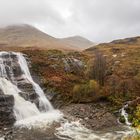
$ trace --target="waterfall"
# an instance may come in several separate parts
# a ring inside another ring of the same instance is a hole
[[[52,110],[53,108],[49,101],[48,100],[45,96],[43,91],[38,84],[34,82],[29,71],[29,70],[26,60],[23,55],[24,54],[19,53],[17,54],[18,58],[18,61],[20,66],[23,73],[24,78],[26,79],[31,83],[32,83],[33,86],[36,92],[39,96],[39,106],[41,109],[45,109],[45,111]]]
[[[15,100],[14,111],[14,115],[15,113],[16,120],[21,120],[25,118],[32,117],[30,116],[38,115],[40,113],[36,106],[34,106],[36,105],[28,101],[24,100],[24,98],[22,98],[19,94],[20,90],[14,85],[11,82],[4,78],[0,78],[0,89],[5,93],[3,94],[13,95]]]
[[[131,124],[128,120],[128,115],[126,111],[125,110],[128,106],[128,104],[126,104],[121,110],[121,116],[123,116],[125,120],[126,125],[130,126]]]
[[[45,96],[43,91],[40,86],[36,83],[34,81],[30,73],[27,62],[23,54],[22,53],[10,52],[0,52],[0,89],[4,94],[9,95],[13,95],[15,103],[14,106],[13,111],[17,120],[16,125],[23,126],[21,125],[26,126],[29,128],[38,126],[42,128],[42,127],[46,128],[47,124],[52,123],[54,120],[60,123],[60,127],[57,128],[55,134],[58,138],[63,139],[84,140],[86,139],[91,140],[95,139],[102,140],[116,140],[121,138],[126,135],[130,134],[132,133],[131,129],[129,132],[128,130],[124,131],[119,131],[104,133],[100,133],[92,131],[88,129],[83,126],[78,122],[72,122],[64,118],[62,113],[56,110],[54,110],[51,104],[47,98]],[[37,107],[35,103],[33,103],[29,100],[26,99],[21,96],[22,94],[26,94],[26,91],[22,91],[22,90],[19,86],[20,82],[31,84],[35,92],[38,96],[37,97],[39,101],[39,107]],[[125,119],[127,124],[129,124],[128,120],[128,116],[126,112],[125,111],[126,105],[121,111]],[[43,109],[43,112],[39,111]]]
[[[14,113],[17,121],[21,120],[26,119],[30,117],[36,116],[42,113],[39,110],[40,109],[43,110],[44,110],[44,112],[52,111],[53,109],[52,105],[51,104],[47,98],[45,96],[43,91],[40,86],[36,83],[34,81],[31,76],[26,60],[23,55],[22,53],[8,52],[0,52],[0,88],[3,92],[5,94],[14,96],[15,103],[14,108]],[[20,90],[17,85],[18,83],[19,82],[17,77],[21,77],[20,79],[21,79],[32,85],[34,90],[38,96],[39,104],[39,109],[37,108],[37,106],[33,103],[24,99],[20,94],[22,92],[24,95],[24,91]],[[19,75],[17,76],[17,72],[19,72]],[[16,69],[16,72],[13,71]]]

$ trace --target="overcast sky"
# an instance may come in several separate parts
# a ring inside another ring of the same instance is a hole
[[[128,37],[140,35],[140,0],[0,0],[0,26],[12,24],[25,23],[33,25],[39,28],[49,34],[55,37],[65,37],[69,36],[78,35],[83,36],[95,42],[103,42],[110,41],[115,39]]]

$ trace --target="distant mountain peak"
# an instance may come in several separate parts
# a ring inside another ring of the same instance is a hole
[[[90,47],[94,45],[96,43],[94,43],[91,41],[90,41],[87,39],[81,36],[77,35],[76,36],[66,37],[68,38],[63,38],[62,41],[63,41],[70,45],[74,46],[74,47],[79,49],[82,50],[83,50]]]
[[[11,46],[28,47],[32,47],[34,46],[47,49],[53,49],[70,50],[82,50],[89,47],[94,45],[94,43],[83,37],[79,36],[75,36],[62,39],[59,39],[51,36],[41,31],[37,28],[31,25],[25,24],[13,24],[15,25],[11,25],[1,28],[0,29],[0,44],[6,44],[7,46]]]
[[[67,50],[71,50],[70,46],[67,45],[60,42],[59,41],[59,40],[41,31],[35,27],[31,25],[25,24],[16,24],[8,26],[1,28],[0,29],[0,44],[6,44],[6,45],[11,47],[11,46],[28,47],[37,47],[45,49],[56,49]]]

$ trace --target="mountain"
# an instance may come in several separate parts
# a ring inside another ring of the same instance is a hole
[[[20,25],[15,25],[4,27],[5,28],[0,28],[0,46],[5,46],[12,47],[10,46],[25,47],[37,47],[45,49],[53,49],[68,50],[72,50],[73,48],[69,45],[62,42],[60,42],[60,40],[49,35],[32,26],[24,24]]]
[[[126,44],[131,45],[135,44],[136,45],[140,45],[140,36],[136,37],[134,37],[122,39],[112,41],[111,43],[114,44]]]
[[[79,36],[72,36],[74,37],[63,38],[62,41],[72,46],[76,49],[83,50],[91,46],[96,45],[94,43],[83,37]]]

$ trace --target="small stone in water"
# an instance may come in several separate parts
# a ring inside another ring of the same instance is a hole
[[[2,129],[5,130],[7,130],[7,128]]]

